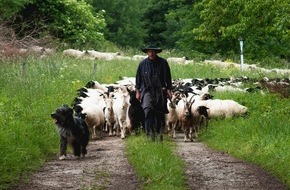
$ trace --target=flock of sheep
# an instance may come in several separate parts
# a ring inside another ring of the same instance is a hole
[[[72,57],[85,59],[110,61],[113,60],[142,60],[148,56],[144,55],[133,55],[133,57],[120,55],[120,52],[102,52],[94,50],[83,50],[71,49],[67,49],[63,51],[63,55]],[[277,69],[279,68],[268,69],[260,67],[254,64],[248,64],[244,63],[242,67],[240,64],[215,60],[205,60],[203,64],[209,64],[224,68],[235,67],[233,68],[241,69],[245,71],[254,71],[264,73],[276,73],[285,76],[290,76],[290,69]],[[41,56],[39,57],[44,57],[48,55],[52,55],[56,50],[49,48],[45,48],[38,46],[32,46],[25,49],[19,49],[19,54],[36,54]],[[193,63],[193,60],[189,60],[184,56],[182,57],[168,57],[167,60],[169,63],[180,64],[184,65]],[[0,54],[3,53],[5,52],[0,52]]]
[[[212,90],[219,91],[234,91],[243,93],[258,89],[243,89],[239,87],[246,78],[234,79],[215,79],[211,81],[208,79],[181,79],[173,81],[174,86],[172,99],[168,101],[168,106],[169,114],[166,115],[166,126],[165,131],[174,138],[176,137],[176,130],[182,130],[184,133],[184,141],[192,141],[201,127],[207,127],[208,123],[211,118],[228,118],[245,114],[248,110],[248,108],[233,100],[229,100],[213,99],[210,93]],[[129,134],[136,129],[136,122],[132,121],[132,112],[129,112],[130,108],[141,105],[133,105],[129,102],[135,89],[134,88],[135,78],[125,78],[115,83],[117,84],[101,84],[96,81],[91,81],[83,88],[80,91],[74,102],[74,109],[77,115],[85,115],[85,119],[89,127],[92,131],[92,138],[97,138],[97,129],[107,131],[110,136],[115,135],[125,138]],[[113,60],[143,60],[147,55],[135,55],[131,57],[121,55],[117,52],[101,52],[93,50],[87,50],[83,51],[72,49],[63,50],[63,55],[77,58],[108,61]],[[187,60],[186,57],[170,57],[166,59],[169,63],[186,64],[192,63],[192,60]],[[210,61],[208,60],[204,63],[213,64],[222,67],[230,67],[228,66],[240,67],[240,64],[230,64],[226,62],[216,61]],[[257,66],[244,64],[244,70],[249,69],[258,69],[263,72],[269,71],[262,68],[258,68]],[[275,72],[283,74],[289,74],[289,70],[277,70],[276,68]],[[141,126],[143,121],[137,119]]]
[[[84,50],[84,51],[73,49],[67,49],[63,51],[63,55],[69,56],[77,58],[90,59],[95,60],[95,59],[108,61],[113,60],[142,60],[148,56],[145,55],[135,55],[131,57],[127,56],[123,56],[118,52],[103,52],[92,50]],[[245,71],[255,71],[265,73],[275,73],[283,75],[289,75],[290,73],[290,69],[277,69],[279,68],[271,69],[267,69],[256,66],[258,65],[252,64],[248,64],[244,63],[242,67],[242,69],[240,64],[215,60],[205,60],[204,63],[214,65],[220,67],[226,68],[230,67],[234,67],[238,69],[241,69]],[[193,63],[193,60],[188,60],[187,57],[183,56],[184,57],[168,57],[167,60],[169,63],[180,64],[184,65]]]
[[[118,81],[114,84],[101,84],[97,81],[90,81],[82,88],[77,91],[79,91],[77,96],[73,102],[73,107],[76,115],[80,115],[84,116],[86,122],[91,131],[92,137],[93,139],[100,138],[99,134],[103,131],[105,131],[111,136],[115,135],[120,136],[123,140],[128,135],[135,131],[136,128],[142,126],[142,122],[143,116],[139,121],[139,126],[133,126],[137,124],[132,122],[133,118],[129,116],[135,113],[129,111],[131,107],[140,107],[140,102],[132,101],[135,97],[134,90],[135,92],[135,77],[124,77],[122,80]],[[182,130],[184,134],[184,141],[192,141],[201,127],[208,125],[208,121],[212,118],[226,118],[245,114],[248,108],[233,100],[211,99],[213,98],[210,94],[210,89],[214,88],[209,86],[219,87],[217,85],[211,85],[200,79],[180,79],[174,81],[173,97],[170,101],[168,98],[168,106],[169,114],[166,114],[166,127],[165,132],[174,138],[177,130]],[[135,117],[141,114],[136,114],[133,116]]]
[[[77,58],[89,59],[96,60],[94,59],[107,61],[114,60],[142,60],[146,58],[148,56],[146,55],[135,55],[131,56],[133,57],[120,55],[120,53],[118,52],[102,52],[94,50],[81,50],[71,49],[67,49],[63,51],[63,55],[72,57]],[[171,63],[186,64],[192,63],[194,61],[190,60],[187,60],[186,57],[170,57],[166,59],[168,60],[167,61]]]

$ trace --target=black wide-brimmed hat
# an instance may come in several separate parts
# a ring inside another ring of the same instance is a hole
[[[148,50],[153,50],[157,52],[155,53],[159,53],[162,52],[162,49],[153,44],[149,44],[144,48],[142,48],[142,51],[145,53],[147,53]]]

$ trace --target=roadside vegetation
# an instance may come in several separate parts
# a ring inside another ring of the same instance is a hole
[[[148,141],[145,134],[143,133],[139,136],[132,136],[126,141],[127,145],[127,153],[129,160],[132,164],[140,180],[143,184],[145,189],[151,190],[166,189],[174,189],[179,190],[186,189],[186,177],[184,174],[184,169],[185,165],[184,161],[177,157],[173,150],[177,147],[170,139],[166,138],[163,143],[157,142]]]
[[[236,157],[258,165],[268,171],[274,176],[276,176],[286,184],[290,185],[290,173],[289,169],[290,163],[290,144],[289,133],[290,135],[289,121],[290,105],[289,98],[282,98],[276,94],[271,94],[261,95],[260,93],[246,94],[247,95],[239,94],[228,93],[224,94],[214,94],[215,98],[228,99],[233,99],[241,103],[249,108],[248,114],[244,117],[240,117],[231,119],[215,120],[211,121],[209,130],[203,130],[199,139],[211,147],[228,153]]]
[[[58,137],[50,115],[56,108],[63,104],[71,104],[77,93],[77,89],[81,88],[90,80],[96,80],[102,83],[113,83],[124,76],[135,76],[138,61],[109,61],[111,62],[74,59],[65,57],[59,54],[48,57],[28,57],[24,59],[0,59],[0,69],[0,122],[1,126],[0,133],[0,189],[7,189],[20,180],[27,180],[31,173],[43,165],[45,161],[56,157],[58,153]],[[210,121],[208,130],[202,130],[199,139],[215,149],[227,152],[234,156],[259,165],[268,171],[290,187],[290,175],[289,171],[290,155],[290,141],[289,116],[290,108],[289,99],[283,98],[276,94],[270,94],[265,90],[265,95],[258,93],[237,94],[227,93],[220,94],[214,93],[215,98],[226,98],[233,99],[248,107],[249,111],[248,116],[236,118]],[[185,185],[185,179],[182,175],[184,164],[174,153],[175,145],[168,139],[162,144],[147,144],[143,136],[126,139],[127,147],[127,154],[141,180],[145,182],[145,189],[156,189],[160,187],[182,189]],[[231,77],[247,76],[251,78],[259,78],[267,76],[261,73],[241,72],[233,68],[225,69],[195,63],[188,65],[171,65],[173,79],[180,78],[200,78]],[[268,78],[282,77],[271,74]],[[154,160],[147,159],[154,154]],[[175,166],[168,169],[168,165]],[[149,169],[144,171],[145,167]]]

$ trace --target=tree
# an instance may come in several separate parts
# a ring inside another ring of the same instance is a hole
[[[193,52],[197,51],[202,52],[211,50],[206,45],[206,43],[196,39],[192,32],[193,28],[198,27],[201,23],[199,16],[195,10],[194,12],[194,6],[198,0],[171,0],[169,7],[169,12],[166,16],[167,31],[163,32],[166,37],[166,41],[167,47],[171,49],[173,48],[178,49],[181,51],[186,52],[186,54],[190,56]]]
[[[203,0],[194,7],[199,13],[202,22],[199,26],[193,29],[193,34],[197,37],[195,38],[205,42],[211,42],[216,49],[224,54],[233,50],[237,53],[238,49],[237,40],[240,36],[244,38],[246,44],[244,54],[251,59],[262,59],[266,56],[285,56],[289,55],[289,19],[285,20],[289,17],[289,1],[277,0],[233,0],[235,1],[227,0],[220,1],[216,0]]]
[[[32,0],[1,0],[0,3],[0,18],[3,19],[8,19],[12,17],[25,6],[25,4],[31,3],[34,1]]]
[[[93,14],[91,6],[83,1],[71,0],[31,0],[33,1],[28,1],[20,6],[19,3],[19,11],[15,13],[14,19],[10,19],[10,25],[14,27],[16,32],[20,36],[24,36],[32,30],[37,30],[38,32],[36,37],[41,37],[48,34],[57,38],[65,42],[71,43],[77,46],[87,45],[88,46],[97,44],[104,39],[102,31],[106,26],[102,11],[96,14]]]
[[[147,35],[145,38],[145,43],[148,43],[153,42],[157,44],[155,45],[162,46],[166,43],[166,40],[163,33],[167,30],[166,25],[166,21],[165,16],[168,12],[169,2],[168,0],[151,0],[143,16],[143,27],[145,31],[146,29]]]
[[[107,27],[105,31],[105,38],[110,41],[120,46],[125,47],[140,47],[143,43],[144,36],[146,31],[142,28],[141,23],[142,25],[141,17],[143,13],[146,6],[147,2],[143,0],[117,0],[113,1],[101,0],[90,0],[92,5],[97,11],[104,10],[105,12],[105,19],[107,23]]]

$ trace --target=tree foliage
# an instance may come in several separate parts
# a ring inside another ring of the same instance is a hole
[[[14,15],[23,8],[24,5],[30,3],[34,1],[32,0],[1,0],[0,3],[0,18],[5,19],[7,19],[13,16]]]
[[[237,45],[239,36],[243,38],[245,42],[245,54],[252,59],[262,59],[266,56],[278,56],[285,57],[289,56],[289,29],[290,25],[289,22],[290,8],[289,0],[286,1],[282,0],[225,0],[221,1],[215,0],[203,0],[194,5],[194,11],[198,13],[201,23],[196,27],[192,28],[192,33],[196,41],[199,40],[203,43],[211,43],[216,51],[225,54],[233,50],[237,53],[238,50]]]
[[[102,0],[1,0],[0,4],[0,18],[10,21],[16,29],[18,35],[25,35],[25,32],[40,27],[39,35],[49,34],[62,40],[80,46],[91,44],[97,45],[105,39],[121,47],[137,48],[149,42],[154,42],[158,45],[171,50],[182,52],[191,58],[200,53],[213,55],[217,54],[227,58],[237,57],[240,51],[238,40],[241,36],[244,40],[244,54],[247,59],[262,60],[266,57],[278,57],[290,60],[290,0],[116,0],[112,1]]]
[[[146,34],[146,30],[142,26],[142,22],[141,18],[145,9],[144,3],[146,5],[147,0],[116,0],[112,1],[102,0],[89,0],[93,7],[98,11],[105,10],[105,19],[107,23],[107,27],[105,31],[105,37],[112,42],[120,46],[125,47],[139,47],[143,44],[143,40]]]
[[[163,1],[155,0],[151,0],[143,16],[143,26],[147,33],[147,35],[144,40],[145,43],[149,43],[154,42],[155,44],[160,46],[165,44],[166,39],[165,38],[164,34],[167,30],[166,25],[166,21],[165,16],[168,12],[168,7],[169,5],[167,0],[161,0]]]
[[[11,24],[15,29],[17,34],[21,36],[25,35],[32,30],[36,30],[39,31],[38,35],[50,35],[58,38],[66,42],[72,43],[79,46],[91,44],[92,45],[100,43],[104,38],[102,32],[106,25],[103,17],[103,13],[101,12],[94,14],[92,10],[92,7],[83,1],[71,0],[33,0],[25,2],[22,5],[21,11],[15,12],[14,19],[9,20]]]

